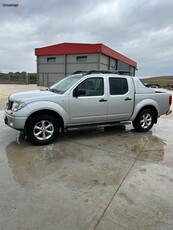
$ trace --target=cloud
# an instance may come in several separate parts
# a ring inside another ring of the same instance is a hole
[[[65,42],[74,42],[103,43],[137,62],[139,70],[136,75],[169,75],[173,74],[172,65],[173,47],[172,49],[173,31],[172,19],[173,1],[171,0],[164,1],[158,0],[147,1],[141,0],[90,0],[86,1],[70,0],[53,0],[45,1],[39,0],[35,1],[31,0],[14,0],[11,2],[19,3],[19,7],[13,8],[2,7],[3,2],[9,2],[6,0],[1,0],[2,3],[0,7],[1,14],[0,27],[0,55],[3,57],[0,63],[0,71],[19,71],[36,72],[36,66],[34,52],[34,48]]]

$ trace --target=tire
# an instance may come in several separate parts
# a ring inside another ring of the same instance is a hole
[[[59,132],[59,126],[57,121],[53,116],[46,114],[44,115],[40,115],[32,119],[29,123],[26,128],[26,133],[28,141],[36,145],[44,145],[52,143],[58,134]]]
[[[153,111],[149,109],[144,109],[146,110],[141,111],[137,116],[133,122],[133,125],[136,131],[141,132],[146,132],[150,130],[153,126],[154,125],[155,115]]]

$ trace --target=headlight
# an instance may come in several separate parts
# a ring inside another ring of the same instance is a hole
[[[26,106],[24,102],[16,102],[18,101],[12,103],[12,105],[11,110],[15,112],[21,109]]]

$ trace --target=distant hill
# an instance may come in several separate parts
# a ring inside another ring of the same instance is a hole
[[[170,85],[173,85],[173,76],[160,76],[160,77],[144,78],[139,79],[144,83],[154,84],[158,84],[163,88],[169,88]]]

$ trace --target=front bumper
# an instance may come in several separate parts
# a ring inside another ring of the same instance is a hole
[[[27,117],[16,117],[15,115],[11,114],[10,114],[6,111],[5,110],[4,119],[4,123],[10,127],[17,130],[24,130],[25,124]]]

